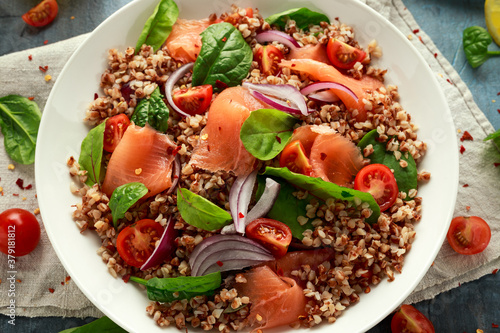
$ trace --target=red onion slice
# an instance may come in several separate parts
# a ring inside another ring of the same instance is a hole
[[[247,88],[251,91],[256,91],[269,97],[269,95],[277,98],[282,100],[283,102],[288,101],[292,104],[292,108],[298,109],[304,115],[308,115],[308,108],[306,104],[303,96],[298,89],[290,85],[286,84],[279,85],[265,84],[256,84],[245,82],[241,85]]]
[[[296,40],[294,38],[287,34],[283,32],[275,30],[269,30],[264,32],[263,32],[256,35],[256,40],[260,43],[276,41],[292,49],[296,48],[300,48],[300,46]]]
[[[301,114],[301,111],[299,109],[290,107],[287,103],[277,98],[267,96],[257,91],[251,91],[251,92],[253,96],[267,104],[273,108],[282,111],[292,114]]]
[[[176,155],[174,159],[173,170],[172,184],[166,194],[169,195],[176,189],[179,179],[181,175],[181,167],[180,160],[178,155]]]
[[[167,224],[161,237],[159,241],[159,245],[155,248],[152,254],[140,268],[142,270],[146,270],[150,268],[154,267],[162,263],[170,254],[174,252],[176,247],[175,244],[176,233],[174,228],[175,224],[172,220],[172,216],[170,216],[167,222]]]
[[[191,62],[184,65],[179,68],[170,75],[165,84],[165,95],[170,106],[177,112],[185,117],[189,117],[190,115],[184,112],[174,104],[172,97],[172,91],[175,84],[187,73],[192,70],[194,66],[194,62]]]
[[[310,94],[307,96],[309,100],[311,100],[322,103],[331,103],[336,102],[340,100],[336,94],[335,94],[330,90],[327,90],[323,91],[319,91],[315,93]]]
[[[300,92],[304,95],[306,95],[317,92],[317,91],[326,89],[330,89],[344,92],[348,94],[354,99],[358,102],[358,98],[356,95],[351,89],[344,85],[339,83],[326,81],[324,82],[316,82],[309,85],[303,88]]]

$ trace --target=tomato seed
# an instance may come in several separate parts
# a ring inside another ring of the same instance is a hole
[[[458,242],[464,246],[467,246],[471,243],[463,236],[461,231],[459,231],[454,234],[455,238]]]

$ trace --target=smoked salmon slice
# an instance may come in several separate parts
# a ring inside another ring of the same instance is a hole
[[[226,89],[219,94],[213,101],[209,109],[207,123],[200,135],[199,143],[194,149],[189,164],[213,172],[221,170],[228,172],[233,172],[236,176],[247,175],[253,171],[256,160],[245,148],[240,138],[240,130],[242,125],[252,111],[266,107],[261,102],[254,98],[247,89],[238,86]]]
[[[172,28],[172,30],[166,41],[166,46],[172,58],[183,63],[194,62],[196,59],[201,49],[202,42],[200,34],[202,32],[210,25],[214,22],[208,19],[194,20],[178,19]]]
[[[104,181],[102,185],[102,191],[110,197],[114,190],[119,186],[133,182],[142,182],[148,189],[148,193],[143,197],[145,198],[153,196],[169,188],[172,184],[172,163],[174,159],[173,152],[176,146],[166,135],[158,132],[148,125],[141,127],[131,124],[124,133],[123,137],[112,154],[108,164]]]
[[[317,45],[308,44],[303,47],[297,48],[292,48],[289,53],[287,57],[289,59],[310,59],[325,63],[325,64],[332,65],[328,57],[326,50],[326,46],[322,44],[315,44]]]
[[[235,286],[239,296],[248,296],[251,303],[248,319],[251,326],[257,329],[271,328],[283,325],[291,324],[299,320],[299,317],[307,314],[305,309],[307,301],[302,288],[292,279],[285,277],[280,277],[267,266],[257,266],[243,275],[247,281],[246,283],[237,283]]]

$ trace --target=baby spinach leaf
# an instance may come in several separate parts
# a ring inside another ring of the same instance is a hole
[[[36,103],[24,97],[16,95],[10,95],[0,98],[0,125],[2,133],[4,136],[4,143],[6,151],[11,158],[16,162],[23,164],[30,164],[34,163],[37,134],[41,118],[41,113]]]
[[[112,214],[113,222],[115,229],[118,224],[118,220],[124,217],[128,209],[133,205],[141,198],[148,193],[147,187],[143,184],[139,182],[134,182],[125,184],[118,187],[114,190],[112,194],[108,204]]]
[[[211,84],[216,92],[220,86],[216,81],[221,81],[230,87],[239,85],[243,79],[247,76],[253,59],[253,54],[251,49],[238,30],[231,24],[225,22],[214,24],[205,29],[201,34],[202,40],[202,46],[193,68],[192,85],[197,86],[205,84]]]
[[[489,51],[488,46],[492,43],[492,39],[490,35],[487,30],[482,27],[478,26],[472,26],[467,28],[463,32],[463,45],[465,54],[468,61],[473,68],[477,68],[481,65],[492,56],[500,56],[500,51]]]
[[[135,109],[131,119],[136,125],[143,127],[147,123],[152,127],[160,132],[166,132],[168,128],[169,110],[162,98],[163,98],[160,92],[159,87],[157,87],[150,96],[149,98],[143,99],[139,102]]]
[[[176,300],[189,299],[195,296],[204,295],[213,295],[215,289],[219,288],[222,282],[220,271],[202,276],[182,276],[174,278],[157,278],[157,277],[147,280],[132,276],[129,280],[145,285],[147,289],[148,300],[163,302],[171,302]],[[178,294],[177,297],[174,293]]]
[[[372,130],[363,137],[358,144],[358,147],[362,150],[371,143],[373,147],[373,153],[368,156],[372,164],[375,163],[383,164],[392,169],[400,192],[404,192],[408,194],[409,190],[417,188],[417,171],[416,164],[412,156],[408,152],[408,157],[404,156],[406,155],[403,151],[400,158],[408,163],[406,168],[401,167],[400,162],[394,155],[394,152],[386,150],[386,142],[381,142],[378,140],[379,136],[376,130]],[[407,201],[412,199],[407,196]]]
[[[228,224],[232,219],[231,215],[226,211],[203,197],[196,194],[184,188],[182,188],[177,190],[177,207],[181,215],[185,222],[198,228],[209,231],[217,230]]]
[[[144,26],[135,48],[136,55],[139,52],[143,44],[152,46],[155,52],[163,45],[171,31],[173,26],[178,18],[179,10],[176,4],[173,0],[161,0],[156,7],[152,15],[149,17]]]
[[[99,332],[104,333],[102,332],[111,333],[127,333],[127,331],[123,329],[112,321],[112,320],[105,316],[102,317],[82,326],[68,329],[67,329],[58,333],[90,333]]]
[[[293,127],[298,121],[298,119],[284,112],[273,109],[260,109],[252,112],[242,125],[240,132],[240,138],[247,151],[260,160],[269,160],[277,156],[284,148],[290,140],[293,132]]]
[[[103,150],[103,145],[105,125],[106,120],[99,125],[90,130],[89,132],[82,142],[80,156],[78,161],[81,168],[87,171],[87,179],[86,184],[90,186],[99,182],[100,178],[101,166]]]
[[[293,20],[296,22],[296,26],[301,29],[307,29],[311,25],[318,25],[322,22],[330,22],[329,18],[325,14],[313,11],[307,8],[294,8],[272,15],[265,19],[265,21],[272,25],[275,25],[279,27],[283,30],[285,27],[288,20]]]

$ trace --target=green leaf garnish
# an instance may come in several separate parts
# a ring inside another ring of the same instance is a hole
[[[125,184],[118,187],[114,190],[112,194],[108,204],[112,214],[113,222],[115,229],[118,224],[118,220],[124,217],[127,210],[131,207],[141,198],[148,193],[147,187],[143,184],[139,182],[134,182]]]

